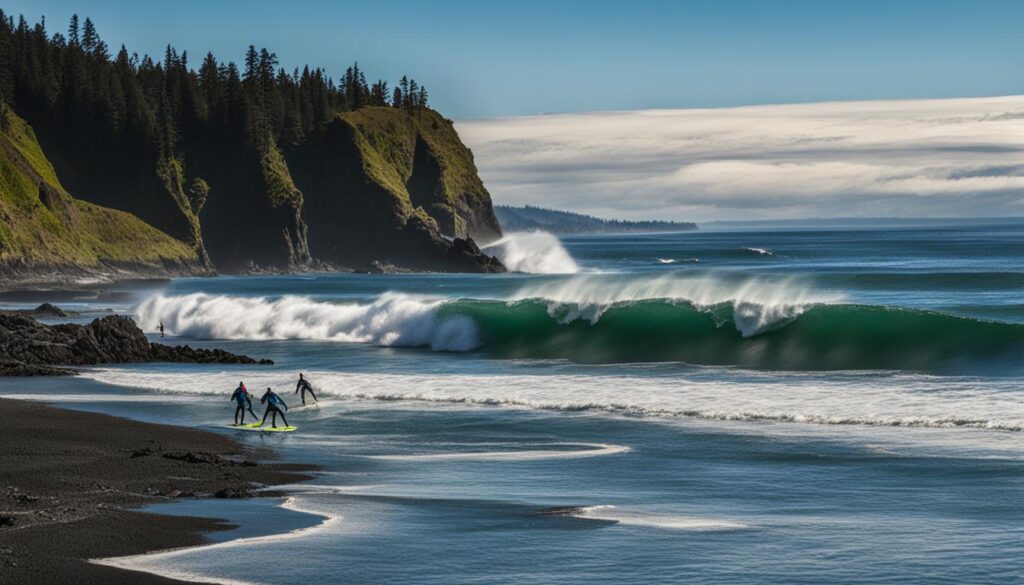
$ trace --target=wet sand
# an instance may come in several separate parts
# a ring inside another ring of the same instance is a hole
[[[88,559],[137,554],[204,543],[204,532],[227,529],[227,525],[212,519],[161,516],[134,511],[138,506],[184,497],[250,497],[254,487],[301,481],[310,467],[257,462],[273,457],[271,452],[246,450],[228,437],[201,430],[136,422],[100,414],[76,412],[24,401],[0,399],[3,422],[0,426],[0,584],[9,585],[73,583],[80,584],[166,584],[179,582],[145,574],[87,563]]]

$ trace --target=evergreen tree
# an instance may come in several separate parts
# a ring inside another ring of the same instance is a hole
[[[276,53],[249,45],[241,72],[235,63],[223,63],[208,52],[194,70],[187,54],[167,45],[160,61],[131,52],[122,45],[112,58],[92,19],[72,16],[65,34],[48,34],[44,19],[32,26],[22,17],[15,19],[0,11],[0,100],[37,127],[60,134],[75,151],[94,157],[98,165],[123,157],[143,163],[147,157],[158,157],[164,162],[173,158],[189,180],[187,155],[200,149],[246,141],[257,147],[276,146],[284,148],[303,141],[341,112],[367,107],[389,106],[411,112],[427,105],[427,89],[404,75],[392,90],[384,79],[368,85],[365,73],[357,62],[347,68],[337,84],[323,69],[306,66],[288,72],[281,68]]]
[[[80,42],[79,33],[79,19],[77,14],[73,14],[70,20],[68,31],[68,45],[72,47],[78,47]]]

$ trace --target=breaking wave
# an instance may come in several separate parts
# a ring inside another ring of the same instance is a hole
[[[530,285],[506,300],[442,299],[390,292],[363,302],[327,302],[291,295],[275,299],[201,294],[150,297],[136,309],[141,326],[152,329],[160,321],[176,336],[203,339],[310,339],[456,351],[479,351],[498,358],[566,359],[583,363],[607,363],[677,361],[705,365],[731,365],[776,370],[896,369],[938,373],[972,371],[984,367],[988,373],[1019,367],[1024,357],[1024,325],[976,319],[928,311],[842,303],[840,296],[819,294],[795,281],[742,280],[730,283],[711,277],[616,280],[598,276],[579,276],[570,279]]]
[[[152,296],[137,307],[136,312],[140,325],[151,330],[162,322],[167,330],[177,336],[199,339],[263,340],[286,339],[300,339],[366,343],[385,346],[428,347],[435,350],[466,351],[479,347],[477,327],[469,316],[451,315],[441,318],[439,311],[445,301],[405,294],[385,293],[368,303],[330,303],[299,296],[286,296],[275,299],[194,293],[180,296]]]

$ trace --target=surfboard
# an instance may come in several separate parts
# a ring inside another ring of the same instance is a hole
[[[229,427],[238,430],[265,432],[289,432],[297,430],[297,427],[293,426],[280,426],[275,428],[271,426],[263,426],[259,423],[249,423],[242,425],[232,425]]]

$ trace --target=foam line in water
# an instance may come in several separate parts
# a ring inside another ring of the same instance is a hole
[[[316,525],[283,533],[238,539],[210,544],[131,556],[91,559],[91,563],[133,571],[139,571],[182,581],[201,583],[220,583],[230,585],[256,585],[256,582],[200,575],[181,569],[176,560],[194,553],[227,549],[279,542],[308,536],[312,533],[328,529],[340,522],[343,517],[310,510],[303,508],[295,497],[288,497],[279,505],[284,509],[321,517],[322,521]]]
[[[372,459],[398,461],[528,461],[533,460],[585,458],[624,453],[630,451],[629,447],[617,445],[586,443],[557,443],[550,446],[577,447],[576,449],[546,450],[541,449],[468,452],[457,452],[422,454],[404,454],[367,456]]]
[[[726,520],[675,515],[668,515],[633,512],[620,509],[613,505],[596,505],[570,509],[565,515],[581,518],[614,522],[618,524],[654,528],[678,530],[709,531],[740,530],[750,528],[744,524]]]
[[[484,248],[487,252],[498,256],[510,271],[537,274],[575,274],[581,269],[555,235],[541,231],[511,233]]]
[[[689,418],[717,421],[789,423],[820,426],[911,427],[1005,431],[1014,434],[1024,431],[1024,406],[1015,380],[965,378],[891,374],[868,377],[820,377],[797,374],[772,374],[729,383],[701,373],[654,376],[514,375],[454,374],[445,376],[315,371],[306,374],[321,385],[324,399],[390,402],[418,402],[452,406],[516,408],[570,412],[588,412],[664,419]],[[116,368],[85,369],[81,376],[114,385],[193,395],[228,396],[241,375],[250,387],[282,386],[295,382],[290,373],[275,373],[254,369],[249,373],[148,372]],[[969,441],[970,434],[959,433],[960,441]]]

